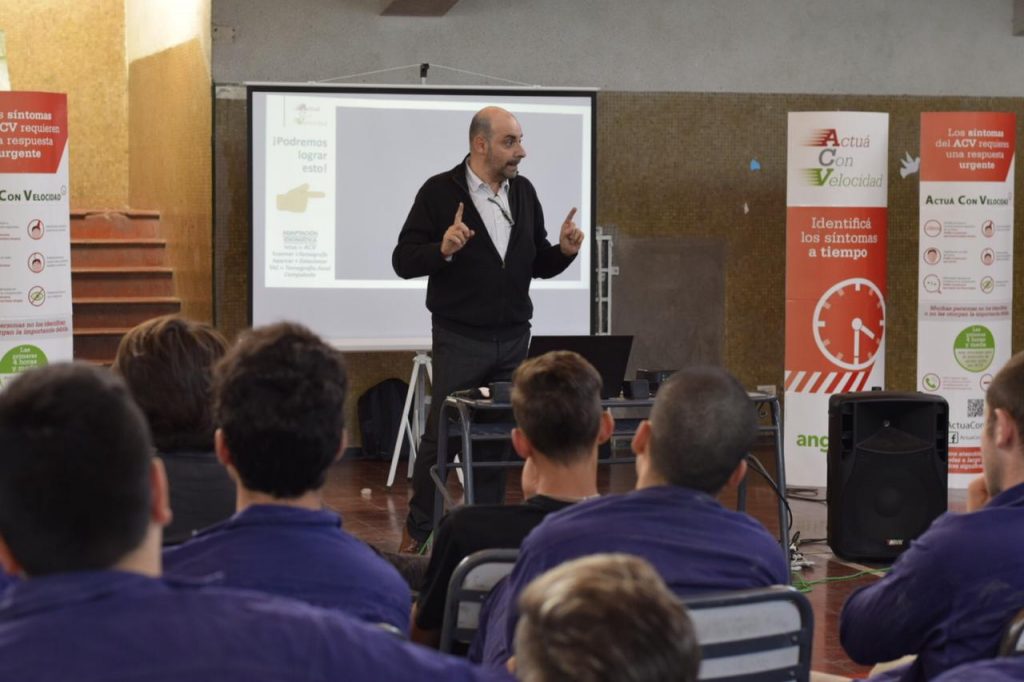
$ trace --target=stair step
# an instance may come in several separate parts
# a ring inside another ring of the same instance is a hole
[[[74,297],[87,298],[94,297],[129,297],[158,296],[169,297],[174,295],[173,269],[166,267],[93,267],[89,268],[72,268],[72,292]]]
[[[129,331],[131,327],[97,327],[99,328],[75,329],[73,339],[74,359],[109,365],[114,359],[122,337]]]
[[[121,267],[166,266],[166,241],[162,239],[138,239],[134,240],[114,239],[71,239],[71,263],[73,268],[96,267]]]
[[[79,330],[94,328],[133,327],[142,322],[162,315],[178,313],[181,307],[180,299],[173,297],[110,297],[78,298],[73,300],[73,319],[74,327]]]
[[[158,211],[147,211],[131,210],[127,211],[73,210],[71,214],[71,235],[73,239],[104,238],[122,239],[127,238],[156,238],[160,236],[160,215]]]

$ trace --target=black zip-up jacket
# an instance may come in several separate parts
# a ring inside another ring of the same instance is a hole
[[[466,166],[464,161],[451,170],[431,177],[420,189],[401,231],[392,257],[393,269],[402,279],[429,276],[426,299],[434,324],[472,338],[485,339],[510,339],[528,331],[533,308],[529,295],[530,280],[535,277],[551,278],[565,270],[575,257],[564,257],[558,245],[548,242],[541,206],[533,186],[525,177],[518,176],[510,180],[508,193],[513,225],[504,264],[471,198],[466,184]],[[463,221],[475,234],[448,262],[440,252],[443,235],[453,221],[460,201],[464,204]]]

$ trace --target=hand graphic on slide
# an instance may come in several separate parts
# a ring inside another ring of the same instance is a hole
[[[312,198],[324,198],[327,194],[317,191],[309,191],[309,183],[304,183],[282,194],[276,195],[276,205],[278,210],[300,213],[306,212],[308,200]]]

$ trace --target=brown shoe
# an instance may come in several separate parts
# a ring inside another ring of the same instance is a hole
[[[399,554],[420,554],[422,547],[422,543],[411,537],[407,527],[403,526],[402,536],[398,550]]]

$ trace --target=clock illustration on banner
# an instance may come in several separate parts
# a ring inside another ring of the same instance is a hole
[[[884,302],[880,291],[874,283],[864,278],[851,278],[836,283],[821,296],[814,310],[812,322],[814,338],[819,350],[836,366],[849,370],[863,370],[874,362],[884,334],[885,318]]]

